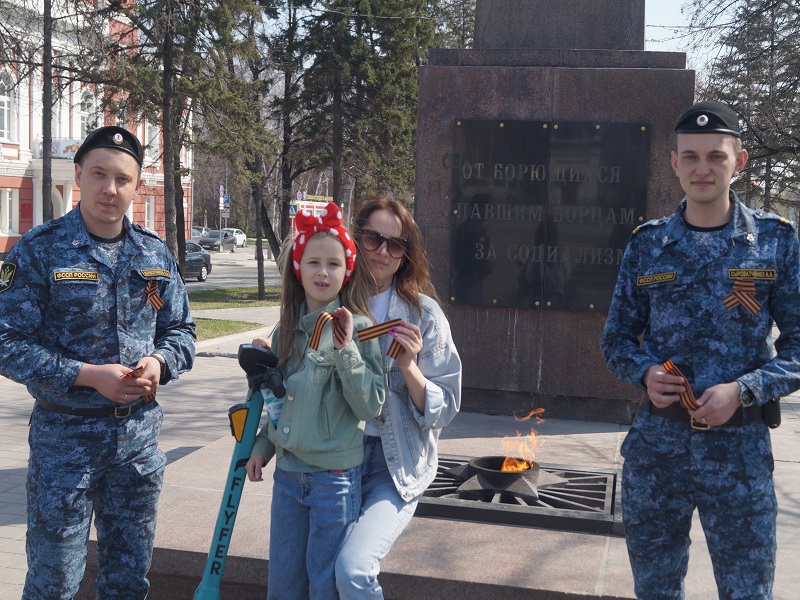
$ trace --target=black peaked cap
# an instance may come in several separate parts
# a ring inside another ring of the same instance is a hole
[[[714,101],[704,101],[695,104],[684,112],[677,120],[675,127],[676,133],[722,133],[741,138],[738,114],[728,105]]]
[[[105,126],[94,130],[88,134],[74,156],[74,163],[79,163],[87,152],[96,148],[106,148],[118,150],[125,152],[134,157],[140,167],[143,165],[144,155],[144,149],[141,143],[137,137],[126,129],[115,126]]]

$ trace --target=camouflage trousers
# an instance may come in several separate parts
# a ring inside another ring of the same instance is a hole
[[[688,566],[692,514],[696,507],[706,537],[720,600],[771,600],[776,556],[776,528],[777,506],[772,475],[773,463],[770,438],[765,424],[716,427],[704,432],[692,430],[689,425],[670,421],[640,409],[620,450],[625,458],[622,483],[622,504],[627,546],[634,577],[636,598],[651,600],[684,599],[684,580]]]
[[[22,600],[39,600],[72,599],[78,591],[84,572],[91,519],[94,514],[98,545],[98,577],[96,581],[98,598],[144,599],[150,587],[146,576],[150,566],[155,530],[158,495],[162,486],[165,456],[156,446],[163,412],[155,402],[124,419],[71,416],[34,407],[29,434],[30,455],[27,483],[28,507],[26,547],[29,565]]]

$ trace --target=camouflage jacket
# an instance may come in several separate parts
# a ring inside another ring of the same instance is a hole
[[[26,385],[34,398],[75,407],[107,406],[112,403],[93,388],[72,386],[83,363],[135,365],[139,359],[157,350],[166,358],[167,372],[161,383],[165,383],[191,368],[194,360],[195,325],[191,318],[186,291],[176,264],[163,241],[154,233],[124,219],[124,241],[115,270],[90,236],[77,207],[63,217],[46,223],[25,234],[14,246],[0,269],[0,373]],[[148,284],[158,293],[148,299]]]
[[[647,369],[668,359],[677,364],[698,396],[708,387],[737,380],[746,384],[754,393],[759,405],[800,388],[800,255],[797,235],[789,221],[773,214],[747,208],[732,192],[733,216],[712,248],[701,248],[695,244],[683,218],[686,199],[673,215],[645,223],[634,231],[625,253],[601,342],[601,349],[611,371],[622,380],[639,386]],[[773,321],[781,334],[774,344],[772,335]]]

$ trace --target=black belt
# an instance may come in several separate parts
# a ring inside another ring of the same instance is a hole
[[[656,406],[648,399],[645,406],[650,413],[670,420],[682,423],[691,424],[692,419],[688,412],[677,402],[671,404],[665,408],[660,408]],[[742,426],[765,420],[764,411],[764,406],[740,407],[724,425],[731,426]]]
[[[46,410],[75,416],[96,417],[108,417],[113,416],[120,419],[129,417],[141,408],[150,403],[144,399],[138,402],[120,406],[114,406],[91,408],[76,408],[58,404],[51,403],[37,399],[36,402],[40,407]]]

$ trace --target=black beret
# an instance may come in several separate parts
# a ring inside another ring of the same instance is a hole
[[[79,164],[86,152],[96,148],[106,148],[119,150],[127,153],[134,157],[141,168],[144,157],[144,150],[138,138],[133,134],[127,130],[116,126],[105,126],[97,129],[88,134],[74,156],[74,162]]]
[[[703,101],[695,104],[684,112],[677,120],[675,127],[676,133],[721,133],[730,135],[740,138],[739,116],[729,105],[714,101]]]

